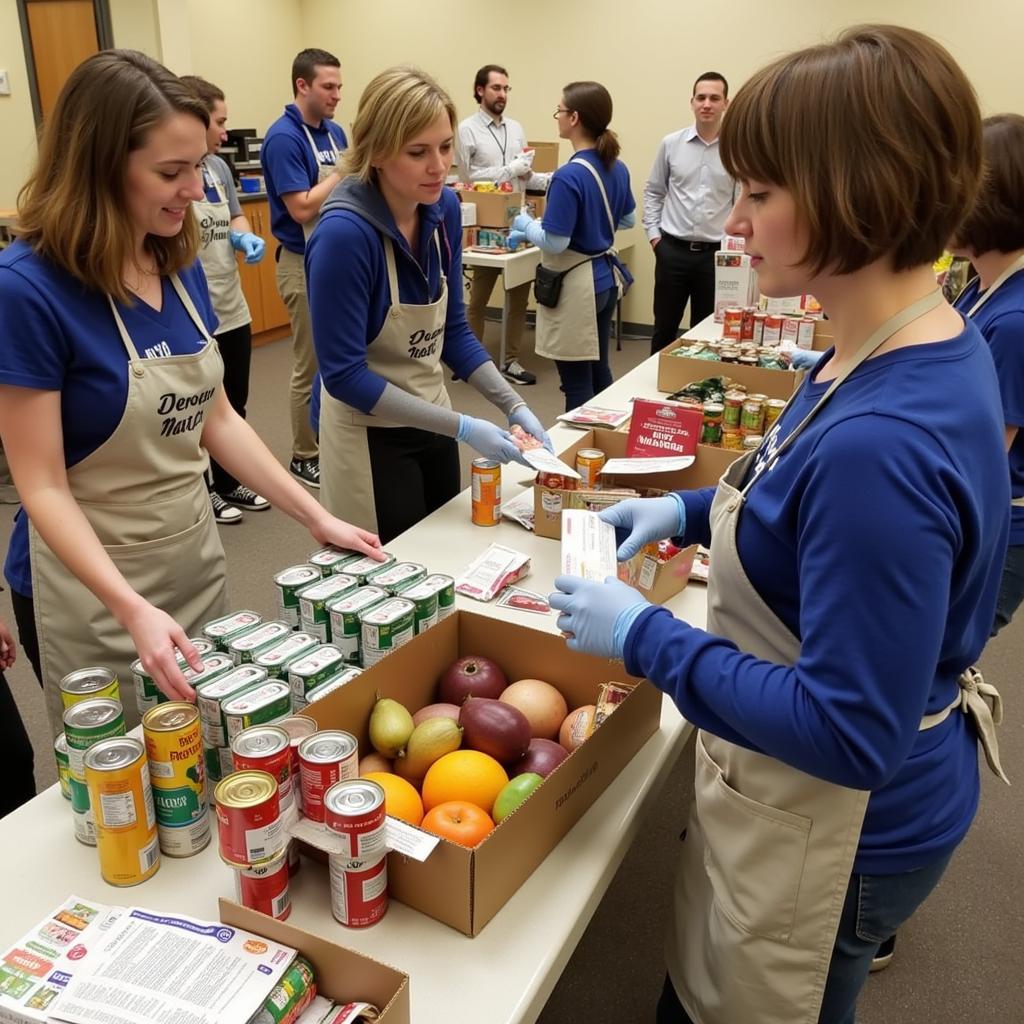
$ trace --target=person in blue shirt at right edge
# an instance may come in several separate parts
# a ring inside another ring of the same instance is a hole
[[[610,331],[617,300],[633,279],[614,251],[615,231],[635,225],[635,203],[626,166],[617,158],[621,148],[614,132],[609,129],[613,107],[608,90],[597,82],[584,81],[567,84],[554,113],[560,138],[571,141],[575,156],[552,175],[543,221],[537,221],[524,212],[515,219],[509,241],[512,248],[527,239],[543,251],[542,266],[557,272],[565,272],[557,305],[550,307],[537,302],[536,354],[556,361],[567,412],[584,404],[613,382],[608,360]]]
[[[618,530],[620,560],[665,536],[711,546],[707,629],[693,627],[610,576],[603,584],[562,575],[550,600],[572,648],[614,658],[667,693],[697,731],[694,801],[683,842],[658,1023],[851,1024],[874,954],[934,888],[971,823],[979,801],[978,743],[1002,778],[994,732],[999,697],[973,668],[989,636],[1008,538],[1010,501],[999,385],[990,349],[978,329],[944,301],[931,267],[971,205],[981,179],[981,118],[973,88],[947,51],[922,33],[892,25],[846,29],[836,40],[785,56],[753,75],[732,101],[720,135],[723,164],[742,188],[725,230],[744,237],[764,295],[815,294],[832,320],[836,342],[804,381],[758,450],[736,460],[716,487],[621,503],[600,514]]]

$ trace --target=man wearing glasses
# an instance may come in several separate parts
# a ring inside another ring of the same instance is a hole
[[[721,74],[708,70],[695,83],[690,104],[696,119],[695,124],[666,136],[661,143],[644,191],[643,225],[655,254],[654,327],[651,344],[652,355],[676,339],[686,306],[690,301],[690,326],[694,326],[714,311],[714,252],[720,248],[725,223],[734,200],[734,184],[721,163],[718,144],[719,132],[728,101],[728,84]]]
[[[511,182],[515,190],[547,190],[550,174],[533,173],[533,150],[527,150],[526,136],[519,122],[503,116],[511,88],[506,69],[492,63],[479,69],[474,82],[474,98],[479,105],[479,111],[459,124],[457,144],[457,160],[460,177],[467,183],[478,181]],[[518,360],[519,346],[525,319],[530,286],[528,282],[509,291],[509,313],[506,338],[506,361],[500,370],[507,379],[522,386],[536,383],[536,376],[524,368]],[[472,273],[471,295],[467,315],[471,329],[478,338],[483,339],[486,306],[500,272],[499,268],[475,267]]]

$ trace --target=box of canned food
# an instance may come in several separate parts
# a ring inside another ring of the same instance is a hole
[[[270,620],[262,623],[256,627],[228,641],[227,650],[235,665],[239,665],[251,663],[255,655],[269,648],[292,634],[292,625],[284,620]]]
[[[272,724],[291,715],[291,695],[288,685],[276,679],[265,683],[223,704],[222,709],[226,728],[228,744],[243,730],[254,725]]]
[[[302,656],[321,644],[319,638],[307,631],[293,632],[287,637],[255,655],[252,663],[264,669],[270,678],[280,678],[291,661]]]
[[[293,698],[305,702],[307,693],[340,671],[346,664],[343,652],[335,645],[328,644],[319,646],[302,657],[291,662],[287,670],[287,678]]]
[[[372,573],[368,578],[368,584],[387,590],[389,594],[394,595],[400,590],[424,579],[427,575],[427,571],[424,566],[411,562],[397,562],[383,568],[378,572]]]
[[[343,651],[346,661],[351,664],[361,665],[361,630],[358,616],[366,610],[382,603],[388,598],[387,591],[375,586],[364,586],[337,598],[328,601],[327,606],[330,618],[332,643]]]
[[[278,605],[280,617],[294,626],[299,624],[299,606],[298,591],[321,578],[322,573],[319,567],[309,564],[300,564],[284,569],[273,577],[278,591]]]

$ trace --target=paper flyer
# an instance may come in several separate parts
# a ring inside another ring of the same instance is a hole
[[[603,474],[616,475],[641,474],[677,471],[687,468],[695,462],[695,456],[676,456],[672,457],[634,457],[609,459],[599,471],[599,475]]]
[[[561,572],[566,575],[574,575],[586,580],[604,582],[609,576],[617,577],[618,567],[614,526],[600,519],[597,513],[581,510],[564,509],[561,518]]]
[[[582,478],[577,470],[543,448],[523,451],[523,458],[535,469],[540,472],[556,474],[570,477],[577,480]]]

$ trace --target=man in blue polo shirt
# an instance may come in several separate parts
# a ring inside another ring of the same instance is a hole
[[[271,231],[278,242],[276,284],[289,313],[293,337],[293,361],[290,390],[293,443],[289,471],[309,486],[319,488],[319,455],[316,437],[310,425],[309,412],[312,384],[317,368],[307,299],[304,266],[305,240],[317,222],[320,208],[340,179],[337,172],[340,152],[348,146],[345,133],[333,120],[341,89],[340,61],[323,49],[304,49],[294,59],[291,74],[294,100],[268,130],[260,153],[271,214]]]

